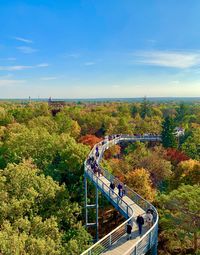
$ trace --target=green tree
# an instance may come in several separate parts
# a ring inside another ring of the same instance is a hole
[[[57,123],[59,132],[60,134],[63,133],[67,133],[71,136],[75,138],[77,138],[80,134],[81,129],[78,123],[69,117],[63,112],[61,112],[56,115],[55,119]]]
[[[200,160],[200,128],[195,129],[197,130],[193,130],[193,131],[186,139],[182,145],[182,150],[190,157],[197,160]]]
[[[131,113],[131,116],[134,118],[139,111],[139,110],[136,104],[132,104],[130,109]]]
[[[200,185],[189,186],[191,185],[181,185],[178,189],[171,192],[167,195],[161,195],[159,198],[159,204],[161,208],[161,220],[160,220],[162,228],[167,232],[171,233],[176,233],[176,237],[173,238],[177,238],[180,234],[183,235],[184,240],[189,239],[193,244],[193,246],[195,253],[199,247],[198,244],[198,237],[200,233]],[[190,237],[192,233],[193,239],[192,241]]]
[[[162,133],[161,131],[162,139],[162,143],[165,148],[175,148],[177,147],[177,143],[176,138],[174,134],[174,128],[175,128],[173,119],[171,117],[167,116],[164,121],[162,125]]]
[[[176,120],[179,124],[180,123],[184,120],[185,116],[189,113],[189,107],[184,103],[180,103],[179,108],[178,106]]]
[[[73,254],[80,254],[83,250],[87,248],[87,243],[90,238],[89,234],[85,231],[81,224],[77,219],[80,215],[81,211],[77,203],[71,203],[69,194],[64,185],[60,186],[50,177],[45,177],[29,160],[19,164],[9,164],[5,169],[0,171],[0,226],[0,251],[6,255],[16,254],[47,255],[54,255],[69,254],[68,249],[71,245],[72,239],[76,248]]]
[[[5,126],[13,122],[14,120],[13,116],[8,112],[8,110],[2,107],[0,107],[0,126]]]
[[[7,138],[4,144],[6,150],[5,155],[7,162],[13,162],[18,163],[24,159],[32,158],[39,168],[43,169],[47,167],[52,161],[55,155],[56,149],[55,145],[56,137],[50,134],[45,128],[37,127],[29,129],[22,125],[16,125],[9,129],[7,134]]]
[[[35,127],[40,128],[38,127],[43,128],[44,128],[51,134],[58,132],[58,125],[53,118],[54,117],[48,116],[38,116],[40,117],[36,117],[32,119],[28,122],[28,127],[31,128],[37,128]]]
[[[143,102],[141,104],[140,111],[140,115],[143,119],[147,116],[151,116],[151,107],[150,102],[146,99],[148,98],[144,97]]]

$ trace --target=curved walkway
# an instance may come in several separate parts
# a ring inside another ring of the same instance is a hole
[[[114,180],[117,187],[117,186],[120,181],[106,170],[102,168],[102,173],[103,175],[99,177],[95,174],[93,172],[89,164],[87,164],[87,159],[84,164],[85,164],[85,177],[89,179],[98,189],[127,220],[108,234],[101,239],[80,255],[86,255],[84,254],[93,255],[103,254],[108,255],[124,255],[133,254],[142,255],[146,253],[151,248],[153,255],[157,254],[157,246],[158,216],[156,208],[144,199],[138,194],[126,186],[126,195],[121,198],[118,195],[117,188],[115,188],[114,193],[110,188],[110,182]],[[111,140],[106,139],[94,146],[89,155],[89,157],[95,157],[96,148],[98,145],[99,157],[95,159],[99,164],[103,156],[104,151],[115,144],[124,141],[133,141],[131,142],[140,141],[144,142],[147,141],[161,141],[161,137],[158,135],[144,135],[146,136],[122,135],[118,136],[114,135]],[[146,225],[143,227],[143,231],[141,236],[139,236],[136,221],[137,216],[141,214],[145,217],[146,210],[150,208],[153,210],[154,224],[149,230]],[[132,225],[132,239],[128,241],[126,239],[126,226],[129,221]]]

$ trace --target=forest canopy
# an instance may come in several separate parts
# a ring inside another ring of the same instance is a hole
[[[22,103],[9,101],[0,103],[0,215],[0,251],[3,255],[20,254],[56,254],[79,254],[91,245],[93,233],[84,228],[84,213],[83,164],[91,148],[106,136],[113,134],[161,134],[163,143],[148,144],[139,142],[116,145],[105,153],[102,165],[142,196],[150,201],[158,208],[160,216],[159,246],[159,254],[198,254],[200,247],[199,239],[200,233],[200,203],[199,199],[200,177],[200,103],[156,102],[150,102],[146,99],[140,102],[116,102],[68,103],[55,114],[54,109],[45,102],[30,102]],[[181,135],[177,135],[176,128],[182,131]],[[105,210],[110,209],[108,202],[105,206]],[[91,191],[91,200],[93,195]]]

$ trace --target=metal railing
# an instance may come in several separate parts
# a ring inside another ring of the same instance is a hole
[[[102,181],[92,170],[85,160],[84,167],[85,165],[85,173],[95,184],[98,188],[112,203],[116,208],[124,214],[127,220],[97,242],[80,255],[98,255],[103,253],[107,251],[120,240],[124,238],[126,231],[126,227],[128,222],[133,222],[137,221],[133,211],[130,204],[129,206],[115,191],[111,190],[109,186]],[[157,245],[158,225],[158,214],[156,208],[138,194],[128,187],[126,186],[125,196],[127,196],[132,202],[136,204],[145,211],[150,208],[153,210],[153,214],[154,222],[152,227],[135,243],[129,246],[131,247],[122,255],[135,255],[144,254],[151,248]],[[89,155],[89,157],[95,155],[96,146],[98,146],[100,154],[98,158],[96,159],[99,164],[103,156],[104,151],[110,147],[122,141],[161,141],[161,136],[157,135],[150,135],[146,136],[136,135],[138,136],[130,135],[122,135],[118,136],[114,135],[113,139],[104,141],[104,144],[101,142],[94,146]],[[117,186],[121,181],[115,177],[105,169],[102,169],[103,175],[109,182],[114,181]],[[137,230],[137,225],[133,224],[133,231]],[[156,248],[154,254],[157,254]]]

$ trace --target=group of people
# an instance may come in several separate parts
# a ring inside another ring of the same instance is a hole
[[[146,215],[145,220],[141,214],[137,216],[136,222],[138,226],[138,229],[139,235],[142,235],[142,228],[145,222],[146,221],[148,229],[150,229],[153,225],[153,209],[149,208],[146,213]],[[130,240],[132,235],[132,225],[130,221],[129,221],[127,225],[127,240]]]
[[[122,183],[118,183],[117,187],[118,191],[118,194],[121,199],[126,193],[126,185],[122,185]],[[114,181],[111,181],[110,184],[110,188],[113,192],[114,194],[115,185]]]
[[[95,150],[94,156],[90,156],[87,160],[87,165],[89,165],[94,174],[98,174],[98,177],[100,177],[102,173],[100,166],[98,164],[97,159],[99,156],[99,150],[97,146]]]

